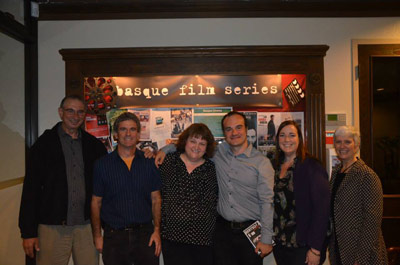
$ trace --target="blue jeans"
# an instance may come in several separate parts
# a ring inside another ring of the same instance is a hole
[[[159,265],[159,257],[154,256],[155,248],[154,243],[150,248],[148,245],[150,237],[153,232],[153,226],[150,224],[136,228],[118,230],[108,227],[104,227],[103,258],[104,265]]]

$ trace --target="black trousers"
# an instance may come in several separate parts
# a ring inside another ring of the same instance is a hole
[[[291,248],[280,245],[275,245],[273,249],[273,254],[277,265],[304,265],[305,263],[307,253],[309,249],[309,247],[305,247]],[[326,252],[322,251],[321,250],[320,263],[321,264],[323,264],[325,260],[326,256]]]
[[[262,265],[263,259],[256,253],[254,248],[243,232],[243,228],[231,228],[219,218],[217,221],[216,229],[214,237],[214,265]]]
[[[150,247],[148,246],[151,234],[153,233],[153,225],[144,225],[137,228],[122,230],[115,230],[105,226],[104,232],[103,255],[102,254],[104,265],[129,265],[133,264],[138,265],[159,265],[159,257],[154,256],[155,248],[154,244]]]
[[[168,240],[162,240],[162,251],[163,255],[164,265],[213,265],[213,252],[211,246],[202,246],[190,244],[186,244],[172,241]]]

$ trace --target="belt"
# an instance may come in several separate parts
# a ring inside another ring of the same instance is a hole
[[[104,229],[112,230],[125,231],[137,230],[143,228],[152,228],[153,226],[152,222],[148,222],[150,223],[146,223],[138,224],[139,223],[130,224],[124,227],[118,228],[114,228],[108,225],[109,224],[104,224]]]
[[[224,225],[224,226],[228,227],[232,229],[238,229],[242,230],[246,228],[255,222],[254,220],[250,220],[242,222],[239,222],[229,221],[225,219],[221,216],[218,216],[217,218],[217,222]]]

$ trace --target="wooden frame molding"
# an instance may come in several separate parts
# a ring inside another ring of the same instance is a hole
[[[200,74],[248,75],[257,74],[305,74],[307,78],[307,90],[305,119],[306,123],[306,138],[308,150],[325,163],[325,115],[323,59],[329,47],[325,45],[304,45],[302,46],[244,46],[192,47],[165,47],[143,48],[114,48],[92,49],[61,49],[60,53],[66,63],[66,95],[73,94],[83,95],[83,85],[84,77],[91,76],[173,75]]]
[[[373,96],[372,91],[372,78],[369,71],[372,69],[372,58],[380,56],[400,56],[400,44],[360,44],[358,47],[359,79],[359,102],[360,124],[360,131],[362,138],[360,151],[362,159],[366,162],[366,164],[373,168],[373,158],[374,152],[373,153],[372,117]]]
[[[70,1],[62,1],[56,0],[48,1],[40,0],[40,20],[85,20],[108,19],[140,19],[163,18],[205,18],[248,17],[393,17],[400,16],[400,7],[397,2],[393,0],[389,0],[377,2],[372,0],[356,1],[316,1],[312,2],[306,1],[259,1],[255,0],[247,1],[238,1],[234,0],[228,1],[183,1],[161,0],[150,1],[136,0],[114,1],[84,1],[80,0]]]

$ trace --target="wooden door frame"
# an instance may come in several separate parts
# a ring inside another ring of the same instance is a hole
[[[362,137],[360,153],[361,153],[361,157],[367,165],[373,168],[373,153],[372,114],[373,109],[372,108],[373,99],[372,92],[372,78],[370,74],[370,71],[372,67],[372,58],[374,57],[393,56],[400,57],[400,42],[397,44],[358,44],[358,66],[359,88],[359,123],[360,133]]]

